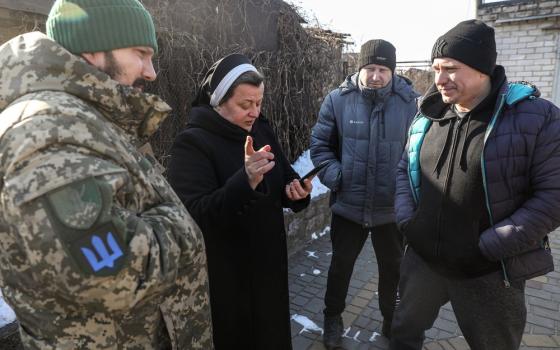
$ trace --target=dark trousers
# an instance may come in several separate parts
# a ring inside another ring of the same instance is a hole
[[[396,309],[392,325],[390,350],[421,350],[425,337],[424,332],[431,328],[438,315],[441,306],[450,301],[460,328],[469,346],[474,350],[513,350],[519,348],[525,325],[526,313],[524,294],[524,282],[512,283],[510,289],[504,286],[501,271],[495,272],[480,277],[458,279],[445,277],[431,269],[422,258],[409,247],[407,250],[401,266],[401,278],[399,287],[400,301]]]
[[[380,309],[385,320],[391,321],[396,301],[399,278],[399,269],[403,251],[403,239],[395,224],[390,224],[378,226],[371,229],[365,229],[361,225],[346,219],[333,213],[331,225],[331,237],[333,252],[328,275],[324,314],[329,317],[339,315],[344,311],[346,298],[355,262],[371,230],[371,239],[378,263],[379,279],[379,285],[378,290]]]

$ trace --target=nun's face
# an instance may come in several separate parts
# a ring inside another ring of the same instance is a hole
[[[231,97],[227,101],[216,107],[216,111],[224,118],[230,122],[248,131],[251,131],[253,124],[260,115],[261,107],[264,91],[264,85],[262,82],[259,87],[249,84],[240,84],[235,88]]]

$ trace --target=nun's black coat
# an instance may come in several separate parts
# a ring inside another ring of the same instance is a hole
[[[255,123],[250,133],[226,120],[208,106],[193,107],[187,128],[179,134],[173,146],[168,176],[171,184],[202,230],[205,239],[208,261],[215,349],[291,349],[286,237],[283,218],[283,207],[288,207],[295,211],[303,210],[309,204],[309,198],[295,202],[290,201],[285,194],[285,184],[298,177],[284,156],[269,123],[261,117]],[[275,165],[254,192],[250,187],[244,167],[244,145],[247,134],[253,137],[255,151],[267,144],[271,146],[275,157]]]

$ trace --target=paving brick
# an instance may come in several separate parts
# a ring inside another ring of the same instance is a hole
[[[314,341],[308,349],[309,350],[324,350],[326,349],[322,343],[320,342],[315,342]],[[294,348],[295,350],[295,347]]]
[[[354,314],[357,315],[361,314],[362,308],[354,306],[355,305],[349,305],[346,307],[346,311]]]
[[[356,296],[351,302],[351,304],[357,307],[362,309],[366,307],[370,301],[371,300],[366,299]]]
[[[368,318],[363,316],[358,316],[354,322],[353,321],[353,326],[357,327],[361,329],[366,329],[368,324],[372,321]]]
[[[438,336],[439,334],[439,329],[436,328],[432,328],[425,332],[426,339],[427,338],[436,340],[440,338]]]
[[[546,318],[532,314],[528,314],[527,317],[527,322],[532,324],[546,328],[554,329],[555,325],[555,321],[551,319],[547,318]]]
[[[549,300],[552,298],[552,294],[550,292],[542,290],[539,290],[531,288],[526,288],[525,290],[525,294],[528,295],[540,298],[547,300]]]
[[[295,293],[299,293],[301,291],[305,288],[303,285],[296,283],[294,283],[289,287],[290,291],[291,291]]]
[[[556,285],[548,284],[543,284],[542,289],[549,292],[553,293],[560,294],[560,286]]]
[[[345,329],[349,327],[349,326],[353,324],[357,317],[357,315],[347,311],[346,311],[342,313],[343,322]]]
[[[444,350],[444,349],[441,345],[436,342],[432,342],[424,345],[423,350]]]
[[[304,332],[300,334],[302,335],[302,336],[312,341],[316,341],[316,340],[321,338],[323,336],[320,334],[318,334],[314,332]]]
[[[440,341],[439,343],[442,347],[445,350],[457,350],[447,341]]]
[[[531,334],[538,335],[550,335],[554,330],[549,329],[551,328],[546,328],[538,326],[533,326],[531,329]]]
[[[369,321],[365,327],[364,328],[373,333],[375,330],[377,333],[381,333],[381,331],[382,324],[380,321],[369,319]]]
[[[323,296],[324,294],[324,292],[322,288],[318,288],[310,285],[305,288],[306,292],[307,292],[313,295],[319,296]]]
[[[357,289],[361,289],[363,287],[364,283],[363,281],[360,281],[356,279],[352,279],[350,282],[350,287],[356,288]]]
[[[315,313],[319,313],[323,310],[324,306],[323,300],[322,299],[314,298],[304,306],[304,309],[310,312]]]
[[[309,299],[301,296],[297,296],[296,298],[292,299],[292,303],[299,306],[303,306],[309,302]]]
[[[547,283],[548,281],[548,280],[547,276],[540,276],[536,277],[530,280],[533,281],[537,281],[543,283]]]
[[[298,337],[296,337],[296,338],[292,340],[292,345],[294,349],[295,350],[297,349],[298,350],[308,349],[311,345],[313,342],[313,341],[302,336]]]
[[[538,281],[533,280],[529,280],[527,281],[526,282],[526,287],[529,288],[539,289],[543,289],[543,283]]]
[[[370,299],[374,298],[375,294],[374,291],[371,291],[366,289],[362,289],[361,292],[360,290],[356,296],[359,297],[370,300]]]
[[[300,296],[311,300],[312,299],[316,297],[314,295],[310,293],[305,290],[301,291],[298,295]]]
[[[527,299],[528,304],[530,305],[534,305],[558,312],[560,309],[560,303],[549,300],[547,300],[539,298],[529,296]]]
[[[451,343],[455,350],[468,350],[470,349],[465,339],[461,337],[457,337],[447,340]]]
[[[522,339],[523,344],[532,347],[557,348],[558,344],[551,338],[553,337],[542,335],[524,335]]]
[[[370,282],[363,286],[363,289],[371,291],[376,292],[378,287],[376,283]]]
[[[455,333],[456,330],[458,326],[457,325],[457,324],[444,320],[440,318],[435,321],[434,326],[435,327],[442,330],[446,331],[450,333]]]
[[[440,329],[439,331],[438,338],[441,339],[447,339],[459,336],[461,335],[459,331],[458,333],[458,328],[453,332],[448,332]]]
[[[560,321],[560,314],[558,311],[554,311],[544,308],[537,306],[533,306],[532,312],[536,315],[552,319],[558,321]]]

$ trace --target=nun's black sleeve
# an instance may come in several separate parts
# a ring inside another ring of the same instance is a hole
[[[204,232],[206,228],[218,225],[226,226],[246,209],[246,204],[265,195],[254,190],[250,186],[244,167],[242,167],[229,178],[224,185],[220,186],[217,179],[211,155],[207,154],[209,147],[204,145],[203,140],[186,130],[177,136],[171,151],[171,158],[168,170],[168,180],[175,191],[189,212]]]

